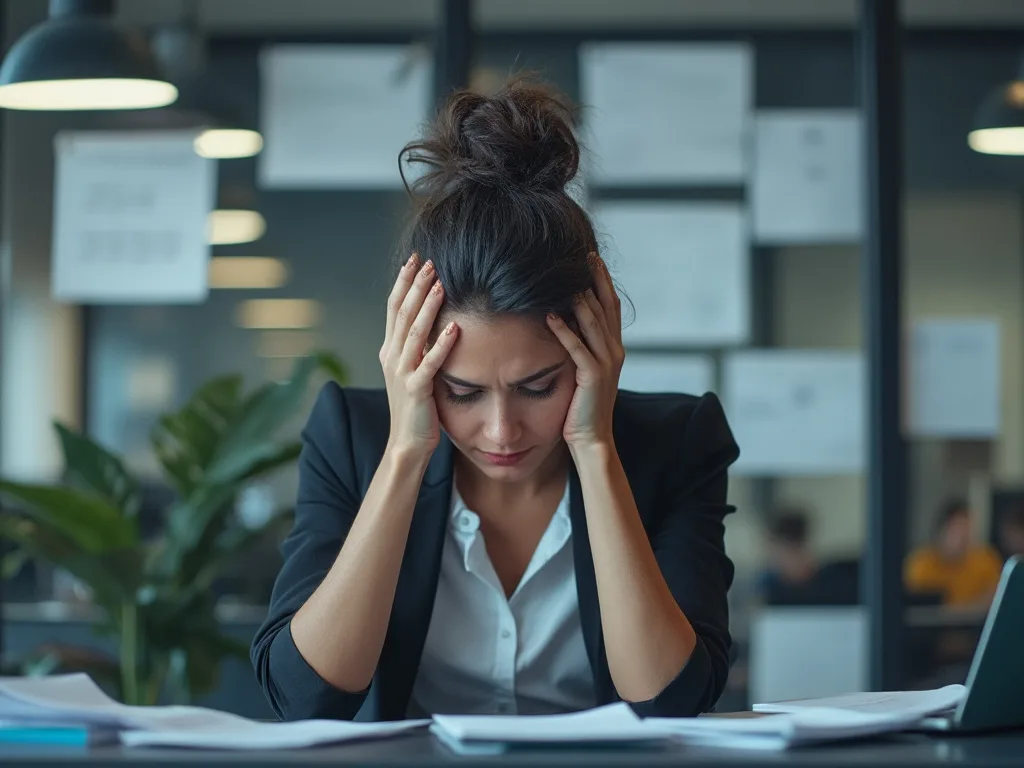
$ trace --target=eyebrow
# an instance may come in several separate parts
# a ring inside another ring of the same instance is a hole
[[[517,381],[513,382],[511,386],[520,386],[534,382],[560,369],[568,362],[564,359],[562,362],[547,367]],[[483,385],[470,382],[460,379],[442,371],[440,375],[443,379],[452,384],[466,388],[477,389],[485,389]]]

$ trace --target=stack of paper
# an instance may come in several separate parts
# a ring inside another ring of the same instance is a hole
[[[671,737],[666,731],[652,726],[649,720],[641,720],[627,704],[620,703],[569,714],[537,716],[456,716],[434,715],[431,731],[452,750],[460,754],[498,754],[515,748],[548,746],[569,744],[580,747],[598,745],[604,748],[611,746],[652,746],[666,741]]]
[[[237,749],[282,749],[389,736],[426,726],[430,721],[414,720],[390,723],[356,723],[328,720],[313,720],[284,723],[265,723],[206,708],[178,706],[137,707],[123,705],[111,699],[84,673],[40,678],[0,677],[0,721],[30,729],[41,737],[45,735],[45,728],[84,729],[100,732],[118,731],[121,742],[128,746],[168,746]]]
[[[954,708],[965,694],[964,686],[950,686],[939,690],[915,692],[863,693],[828,698],[756,705],[754,713],[743,713],[739,715],[690,719],[671,719],[651,718],[644,722],[674,733],[689,745],[749,749],[777,750],[825,742],[884,735],[913,728],[925,717]]]

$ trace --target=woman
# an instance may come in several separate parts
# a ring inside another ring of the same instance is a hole
[[[711,709],[726,684],[729,647],[727,593],[734,572],[723,545],[727,468],[739,454],[715,396],[645,395],[616,391],[623,358],[620,305],[587,216],[564,190],[577,171],[580,153],[566,104],[541,88],[518,81],[492,97],[459,92],[446,103],[426,139],[403,151],[428,169],[411,187],[416,205],[406,255],[389,299],[381,358],[387,391],[323,388],[304,431],[296,518],[267,618],[251,648],[257,676],[276,713],[284,718],[398,719],[438,713],[554,713],[625,700],[643,715],[687,716]]]

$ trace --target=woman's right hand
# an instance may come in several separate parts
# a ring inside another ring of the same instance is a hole
[[[429,260],[421,269],[418,255],[414,254],[401,269],[388,301],[385,339],[379,355],[385,378],[391,421],[388,448],[426,458],[433,452],[440,440],[440,426],[433,394],[434,378],[451,349],[458,335],[458,325],[450,322],[427,351],[428,338],[444,299],[444,291]]]

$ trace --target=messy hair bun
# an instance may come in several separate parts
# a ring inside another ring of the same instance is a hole
[[[580,148],[574,133],[574,112],[568,101],[548,88],[519,79],[491,98],[468,90],[455,93],[438,114],[428,135],[405,148],[406,162],[426,164],[428,170],[413,186],[414,192],[424,196],[442,194],[461,185],[476,185],[501,189],[514,186],[540,190],[562,191],[575,176],[579,168]]]
[[[565,189],[579,171],[581,149],[574,132],[574,110],[568,99],[530,79],[520,77],[490,96],[468,91],[455,92],[441,108],[422,138],[404,147],[399,163],[418,164],[424,172],[407,186],[413,202],[413,217],[398,256],[403,263],[412,251],[432,261],[445,290],[445,311],[543,316],[551,311],[571,319],[573,298],[594,285],[590,255],[597,248],[590,218]]]

